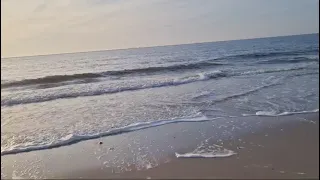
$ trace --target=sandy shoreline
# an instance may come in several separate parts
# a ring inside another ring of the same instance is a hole
[[[276,117],[255,117],[230,120],[225,124],[221,125],[222,121],[198,123],[190,123],[172,124],[119,135],[90,140],[59,148],[2,156],[1,167],[1,178],[21,177],[26,178],[319,178],[319,112],[310,114]],[[216,144],[233,151],[238,154],[229,157],[221,158],[178,158],[174,157],[174,152],[184,153],[192,151],[202,142],[211,137],[209,143]],[[232,129],[241,129],[241,124],[248,127],[246,131],[239,133],[227,133]],[[220,132],[212,132],[212,126],[222,126]],[[229,121],[240,126],[228,126]],[[100,140],[103,144],[99,145]]]
[[[127,173],[126,177],[174,178],[241,178],[245,179],[248,178],[319,178],[319,142],[317,138],[319,137],[319,129],[318,124],[308,124],[305,122],[296,122],[285,126],[281,126],[269,129],[264,129],[254,135],[246,135],[241,137],[242,142],[228,141],[224,142],[224,148],[237,150],[237,155],[227,158],[203,159],[199,158],[179,159],[174,159],[170,162],[151,169],[140,172]]]

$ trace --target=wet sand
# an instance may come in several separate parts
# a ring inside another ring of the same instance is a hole
[[[243,178],[241,179],[253,178],[319,178],[319,124],[302,122],[298,122],[270,129],[262,129],[259,133],[242,136],[242,142],[228,141],[224,144],[227,149],[236,149],[238,155],[226,158],[203,159],[205,158],[174,159],[170,162],[146,171],[140,172],[127,173],[125,177],[130,177],[173,178]],[[236,148],[235,144],[239,145]]]
[[[220,145],[238,154],[222,158],[176,158],[173,152],[190,152],[203,140],[224,132],[215,133],[209,128],[221,122],[190,123],[172,124],[129,133],[81,142],[73,145],[46,150],[2,156],[1,167],[2,171],[1,178],[21,177],[26,178],[131,178],[243,178],[319,178],[319,112],[306,115],[300,115],[277,117],[258,117],[246,118],[247,126],[257,122],[257,126],[248,128],[250,130],[240,133],[226,135],[224,139],[218,138],[213,138],[211,143]],[[243,123],[244,119],[233,120]]]

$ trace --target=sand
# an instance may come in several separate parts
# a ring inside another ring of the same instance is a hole
[[[319,126],[314,124],[300,122],[277,127],[270,129],[265,129],[253,135],[252,134],[243,136],[241,142],[234,143],[234,141],[226,142],[224,147],[231,149],[238,149],[237,155],[227,158],[205,159],[194,158],[192,159],[175,159],[168,163],[159,166],[152,169],[141,172],[126,173],[126,177],[134,176],[135,177],[168,178],[233,178],[240,178],[244,179],[251,178],[319,178]],[[238,148],[234,147],[237,143]]]
[[[2,156],[1,165],[2,172],[0,177],[5,178],[19,177],[28,178],[133,178],[238,178],[246,179],[251,178],[319,178],[319,113],[278,117],[258,117],[246,118],[246,126],[251,125],[248,130],[225,135],[226,138],[211,138],[209,143],[221,145],[225,148],[233,151],[238,154],[229,157],[219,158],[176,158],[174,153],[191,152],[201,142],[211,136],[215,137],[219,134],[223,134],[224,130],[220,132],[214,132],[209,128],[221,122],[187,123],[173,124],[97,139],[85,141],[68,146],[52,149]],[[237,123],[244,122],[244,119],[236,119]],[[252,126],[253,122],[259,122]]]

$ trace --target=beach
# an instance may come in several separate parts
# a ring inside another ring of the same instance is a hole
[[[25,1],[1,0],[1,57],[1,179],[319,179],[319,8],[319,0],[283,0],[279,1],[227,0],[195,1],[171,0],[83,0]]]
[[[319,131],[318,127],[319,101],[319,47],[318,34],[299,35],[227,41],[117,50],[6,58],[1,59],[1,178],[187,178],[316,178],[320,175],[318,169]]]
[[[319,113],[306,114],[277,117],[255,117],[256,121],[260,121],[259,125],[252,127],[249,131],[233,137],[226,137],[222,140],[214,138],[214,133],[209,131],[214,122],[206,122],[198,124],[190,123],[171,124],[149,129],[86,141],[64,147],[3,156],[1,161],[2,173],[2,178],[104,178],[221,178],[313,178],[319,178],[319,121],[318,123]],[[220,146],[235,153],[228,157],[204,158],[179,158],[175,157],[175,152],[190,152],[202,142],[209,139],[206,144]],[[129,146],[128,141],[136,141],[135,145]],[[167,147],[174,144],[173,148]],[[183,133],[180,129],[184,129]]]

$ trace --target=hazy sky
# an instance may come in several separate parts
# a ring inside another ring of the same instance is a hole
[[[314,33],[319,31],[318,0],[1,0],[1,39],[2,57],[44,54],[112,49],[186,43],[215,41],[259,37],[284,35]]]

